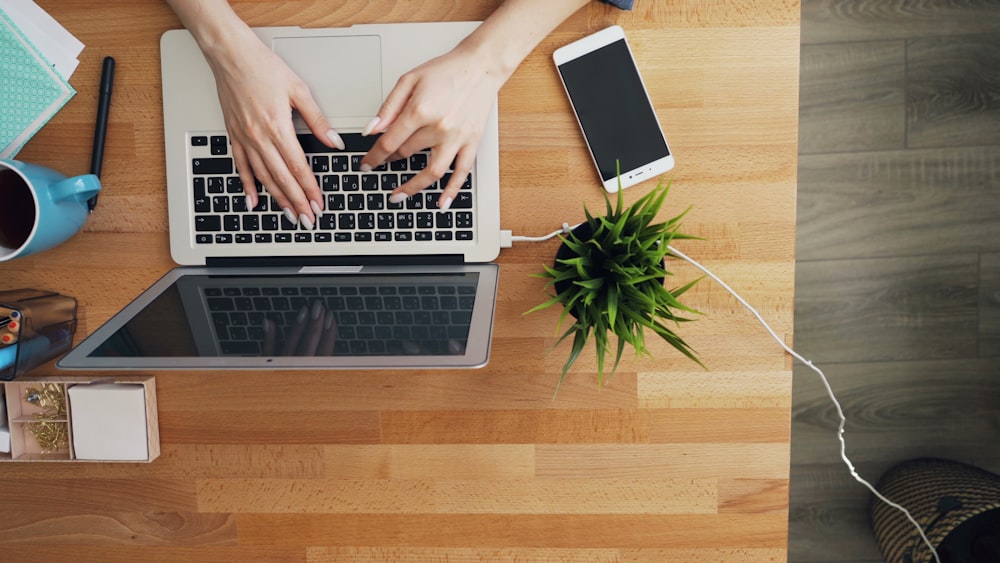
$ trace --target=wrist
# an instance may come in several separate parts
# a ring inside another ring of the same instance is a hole
[[[239,50],[239,43],[251,40],[257,41],[256,36],[246,23],[234,12],[226,0],[168,0],[182,22],[195,39],[210,64],[226,58]]]

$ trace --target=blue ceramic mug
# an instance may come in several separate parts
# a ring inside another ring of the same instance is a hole
[[[88,214],[87,201],[101,190],[101,185],[97,176],[90,174],[68,178],[56,171],[40,166],[13,160],[0,160],[0,262],[47,250],[69,239],[81,229]]]

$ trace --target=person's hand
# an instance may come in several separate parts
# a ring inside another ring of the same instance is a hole
[[[289,330],[278,355],[283,356],[328,356],[333,355],[337,332],[336,312],[326,310],[321,301],[315,299],[309,307],[303,307],[299,312],[296,322]],[[277,348],[275,323],[270,319],[265,319],[264,333],[263,356],[273,356]]]
[[[315,226],[316,218],[324,208],[324,199],[296,135],[292,119],[292,109],[297,110],[314,135],[328,146],[344,149],[343,141],[330,125],[305,84],[287,65],[255,36],[239,39],[239,46],[231,46],[221,55],[208,58],[216,79],[219,99],[231,141],[234,160],[246,195],[248,208],[255,207],[259,199],[253,178],[258,178],[292,223],[301,222],[308,230]]]
[[[474,165],[477,148],[499,90],[507,77],[492,71],[468,50],[457,49],[427,62],[403,75],[385,100],[377,116],[362,134],[383,133],[362,161],[363,170],[376,167],[388,161],[400,159],[429,148],[431,152],[427,167],[391,193],[390,201],[397,203],[418,192],[443,177],[454,161],[454,171],[439,199],[439,207],[445,210],[449,207]]]

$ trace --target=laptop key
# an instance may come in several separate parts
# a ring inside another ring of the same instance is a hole
[[[322,176],[321,186],[323,191],[325,192],[340,191],[340,177],[334,174],[329,174]]]
[[[199,216],[195,217],[195,227],[196,231],[222,231],[221,217],[212,215],[207,216]]]
[[[332,194],[327,196],[327,209],[330,211],[342,211],[346,210],[346,199],[344,194]]]
[[[369,210],[377,211],[384,209],[385,199],[384,195],[380,193],[370,193],[372,194],[367,194],[365,207]]]
[[[440,229],[448,229],[452,228],[454,223],[453,218],[453,214],[449,212],[436,212],[435,215],[435,226]]]
[[[352,230],[356,228],[356,219],[354,214],[350,213],[341,213],[337,215],[338,228],[341,230]]]
[[[214,213],[225,213],[229,212],[230,208],[230,200],[229,196],[212,196],[212,205]]]
[[[192,173],[196,175],[217,175],[222,174],[226,175],[233,174],[234,167],[232,159],[227,157],[220,157],[216,158],[197,158],[192,160]]]
[[[211,212],[211,200],[205,196],[199,197],[194,198],[194,209],[196,213],[206,213]]]
[[[225,190],[223,178],[218,176],[208,177],[207,185],[207,189],[208,193],[217,193],[215,194],[224,193]]]
[[[317,155],[311,157],[311,163],[313,172],[320,173],[326,173],[330,171],[330,165],[328,156],[324,155]]]
[[[427,162],[427,153],[416,153],[411,155],[409,159],[409,166],[410,170],[416,171],[420,171],[426,168]]]
[[[472,191],[460,191],[452,204],[451,208],[456,209],[472,209]]]
[[[340,154],[330,155],[330,168],[331,172],[344,172],[348,171],[349,163],[349,159],[347,155]]]

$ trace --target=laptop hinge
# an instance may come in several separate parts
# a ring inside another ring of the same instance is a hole
[[[439,254],[435,255],[418,255],[340,256],[282,256],[260,257],[208,257],[205,264],[210,267],[292,267],[315,266],[374,266],[397,265],[451,265],[464,263],[463,256],[459,254]]]

